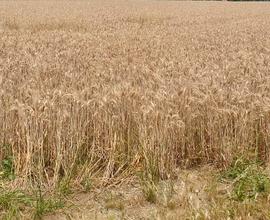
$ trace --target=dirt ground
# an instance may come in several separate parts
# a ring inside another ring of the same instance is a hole
[[[198,210],[207,209],[207,204],[208,196],[206,192],[209,187],[209,183],[213,177],[213,171],[210,167],[205,167],[200,169],[192,170],[179,171],[179,175],[177,179],[173,181],[162,181],[157,187],[157,198],[155,202],[149,202],[145,197],[140,184],[129,185],[129,184],[104,190],[100,190],[90,193],[84,193],[72,195],[72,198],[68,201],[69,205],[65,208],[57,213],[45,217],[44,219],[49,220],[88,219],[187,219],[192,218],[192,214],[189,210]]]

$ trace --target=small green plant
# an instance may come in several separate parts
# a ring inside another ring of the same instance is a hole
[[[64,205],[63,201],[61,199],[51,198],[46,199],[44,194],[43,194],[41,189],[41,185],[39,183],[38,188],[38,190],[36,194],[35,201],[35,206],[34,219],[41,219],[44,214],[48,213],[53,212],[58,209],[63,207]]]
[[[161,176],[158,168],[159,168],[158,160],[157,160],[156,156],[153,152],[149,152],[149,154],[148,155],[144,154],[145,159],[143,171],[139,173],[139,176],[143,193],[147,201],[151,203],[156,203],[158,198],[158,184],[161,179]]]
[[[260,195],[264,195],[270,193],[270,180],[268,176],[264,172],[262,167],[256,162],[246,160],[246,159],[241,158],[234,161],[228,170],[223,173],[222,178],[232,181],[233,187],[232,194],[232,198],[238,201],[243,201],[247,199],[256,199]]]
[[[64,202],[60,199],[55,198],[51,198],[45,199],[45,198],[40,189],[36,196],[30,195],[18,190],[14,191],[7,191],[1,188],[0,193],[0,218],[8,220],[15,219],[21,219],[22,212],[33,214],[33,219],[41,219],[43,215],[54,211],[64,206]]]
[[[84,178],[82,182],[81,181],[81,185],[83,186],[85,192],[89,192],[92,188],[92,183],[90,178],[89,177],[85,177],[87,178]]]
[[[25,209],[25,207],[30,206],[31,206],[32,202],[32,198],[28,196],[24,193],[20,191],[7,191],[1,190],[0,193],[0,210],[2,214],[2,218],[5,219],[18,219],[20,215],[21,210]]]
[[[9,157],[4,158],[1,163],[1,170],[0,175],[2,179],[4,179],[13,180],[15,177],[15,175],[13,163],[13,157],[11,156],[7,156]]]
[[[58,191],[60,194],[65,196],[70,194],[72,193],[70,185],[70,178],[66,177],[67,178],[63,178],[59,183],[58,187]]]
[[[4,156],[0,163],[0,178],[2,179],[13,180],[15,177],[14,163],[14,159],[12,155],[12,150],[11,145],[7,144],[5,144],[1,146],[3,153]]]
[[[41,219],[45,214],[50,213],[56,211],[56,210],[64,207],[64,204],[62,200],[60,199],[48,198],[50,199],[45,199],[43,195],[39,195],[36,201],[36,208],[34,214],[34,219]]]

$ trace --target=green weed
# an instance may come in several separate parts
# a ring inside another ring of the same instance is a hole
[[[45,198],[45,197],[40,190],[36,196],[32,196],[25,193],[21,191],[6,191],[2,189],[0,192],[0,218],[8,220],[15,219],[21,219],[22,212],[32,214],[33,219],[40,219],[46,214],[54,211],[64,206],[64,202],[60,199],[55,198],[53,197],[49,198]]]
[[[70,185],[70,178],[66,177],[67,178],[63,178],[59,183],[58,187],[58,191],[60,194],[65,196],[71,194],[72,192]]]
[[[11,180],[15,179],[15,173],[13,163],[13,157],[11,156],[10,156],[6,157],[6,158],[2,160],[1,165],[1,169],[0,176],[2,179],[6,179]]]
[[[251,161],[245,159],[241,158],[234,161],[228,170],[223,173],[222,178],[232,181],[233,188],[232,191],[232,198],[238,201],[243,201],[247,199],[256,199],[260,195],[267,195],[270,191],[270,181],[269,177],[265,174],[263,169],[257,162]]]
[[[2,148],[4,155],[4,156],[0,164],[0,178],[3,179],[11,180],[15,179],[14,161],[14,159],[12,155],[12,150],[10,145],[8,144],[4,144],[2,147]]]
[[[53,198],[45,199],[43,195],[40,194],[36,200],[36,205],[34,215],[34,219],[41,219],[45,214],[55,212],[53,211],[57,211],[56,210],[64,207],[64,202],[60,199]]]
[[[32,198],[20,191],[7,191],[1,190],[0,193],[0,208],[3,220],[4,219],[19,219],[21,212],[26,207],[27,207],[31,206],[32,202]]]

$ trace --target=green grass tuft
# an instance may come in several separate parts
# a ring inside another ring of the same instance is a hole
[[[32,202],[32,198],[20,191],[7,191],[1,190],[0,193],[0,209],[2,217],[2,219],[18,219],[22,210],[26,208],[24,207],[31,206]]]
[[[253,200],[260,196],[267,195],[270,191],[270,180],[268,176],[264,172],[263,168],[256,162],[246,160],[241,158],[236,160],[231,164],[230,168],[223,173],[222,178],[232,181],[233,188],[232,191],[232,198],[238,201],[243,201],[249,199]]]

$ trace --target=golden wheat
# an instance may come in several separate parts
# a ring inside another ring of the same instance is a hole
[[[0,130],[0,159],[13,155],[16,175],[26,182],[38,180],[47,185],[56,185],[64,176],[80,184],[86,177],[104,184],[113,183],[142,171],[146,171],[161,178],[171,177],[177,167],[190,166],[209,163],[222,167],[227,165],[233,157],[242,154],[252,154],[267,162],[269,158],[270,132],[270,5],[256,3],[242,4],[222,2],[126,1],[0,1]]]

